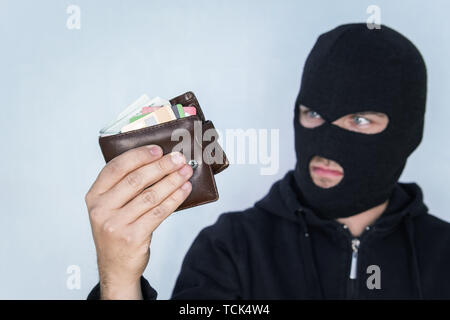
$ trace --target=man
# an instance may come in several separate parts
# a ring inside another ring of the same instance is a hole
[[[397,32],[385,26],[370,31],[365,24],[346,24],[320,35],[305,64],[300,91],[295,105],[294,120],[297,166],[271,187],[269,193],[252,207],[240,212],[232,212],[221,215],[215,224],[202,230],[193,243],[185,258],[173,292],[174,299],[409,299],[450,298],[450,224],[429,214],[418,184],[397,182],[408,158],[422,140],[426,95],[426,68],[420,53],[410,41]],[[178,153],[161,157],[161,150],[156,145],[127,152],[106,165],[86,196],[98,257],[100,282],[89,295],[89,299],[156,299],[156,292],[142,276],[149,258],[149,246],[152,232],[189,194],[191,186],[187,181],[193,172]],[[155,185],[143,192],[145,187],[157,181]]]

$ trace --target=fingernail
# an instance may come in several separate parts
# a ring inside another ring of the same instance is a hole
[[[188,175],[190,171],[190,166],[185,165],[185,166],[182,167],[179,171],[180,174],[184,176]]]
[[[173,163],[177,165],[185,162],[184,158],[182,154],[178,152],[174,152],[172,153],[171,154],[171,159]]]
[[[190,181],[189,183],[188,181],[184,183],[181,187],[181,189],[185,190],[186,191],[190,189]]]
[[[161,148],[157,146],[149,146],[150,148],[150,153],[155,156],[159,155],[161,152]]]

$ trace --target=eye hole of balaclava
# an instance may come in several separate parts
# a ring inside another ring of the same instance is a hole
[[[389,122],[389,117],[384,113],[372,111],[363,111],[360,112],[348,114],[339,118],[331,123],[331,124],[339,127],[345,130],[351,131],[363,134],[378,134],[385,130]],[[303,105],[300,105],[299,116],[300,117],[299,121],[302,126],[306,128],[313,129],[320,126],[327,121],[317,112]]]

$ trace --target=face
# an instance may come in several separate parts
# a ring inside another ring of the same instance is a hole
[[[376,134],[381,132],[388,126],[388,117],[386,114],[376,112],[366,111],[347,115],[346,115],[332,122],[332,124],[340,127],[343,129],[356,132],[363,134]],[[340,164],[332,160],[316,155],[311,160],[309,164],[309,172],[314,183],[318,186],[324,188],[330,188],[337,185],[341,181],[344,176],[344,171]],[[326,121],[316,112],[303,105],[300,105],[300,120],[299,118],[300,123],[303,127],[313,129],[323,124]]]

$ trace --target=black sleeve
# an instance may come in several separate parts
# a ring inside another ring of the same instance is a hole
[[[156,300],[157,296],[157,292],[156,291],[142,275],[140,281],[141,285],[141,288],[144,301],[145,300]],[[86,300],[100,300],[101,295],[100,290],[100,284],[98,283],[91,291],[88,296]]]
[[[242,297],[237,269],[237,252],[236,239],[233,228],[231,216],[223,213],[215,224],[202,230],[196,238],[185,256],[183,263],[172,294],[172,299],[180,300],[197,299],[220,299],[224,300],[239,299]]]

